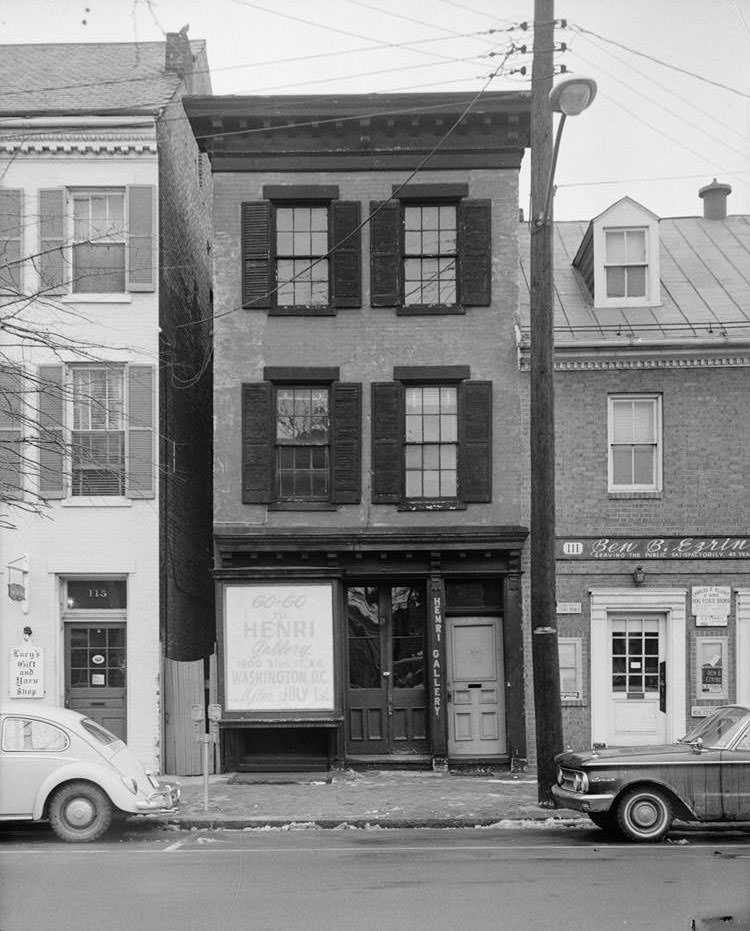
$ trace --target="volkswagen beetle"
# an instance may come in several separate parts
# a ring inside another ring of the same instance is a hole
[[[58,837],[67,842],[94,841],[106,832],[115,816],[148,813],[162,813],[176,810],[180,796],[180,785],[161,782],[145,770],[124,742],[93,720],[72,710],[41,705],[31,702],[14,702],[0,707],[0,820],[47,820]]]
[[[658,842],[667,835],[674,819],[690,822],[750,822],[750,707],[727,705],[718,709],[674,745],[623,747],[563,753],[556,756],[558,776],[552,791],[556,807],[584,811],[599,828],[619,832],[634,842]]]

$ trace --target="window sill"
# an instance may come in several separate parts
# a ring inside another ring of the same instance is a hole
[[[274,307],[269,310],[269,316],[336,316],[336,308],[329,306],[296,306],[294,307]]]
[[[608,490],[608,498],[612,500],[647,499],[661,499],[663,495],[662,491],[639,491],[635,490],[631,491],[616,491]]]
[[[329,502],[275,502],[268,505],[269,511],[337,511],[337,506]]]
[[[461,511],[466,510],[466,505],[458,500],[452,499],[425,499],[423,500],[405,501],[397,506],[397,510],[410,512],[421,511]]]
[[[70,497],[63,499],[62,503],[64,507],[91,507],[128,508],[132,506],[131,499],[121,497],[95,496],[81,496],[79,497]]]
[[[429,316],[444,315],[465,315],[465,308],[461,305],[458,304],[454,305],[401,305],[396,308],[397,315],[402,316],[406,316],[425,315]]]
[[[128,293],[70,293],[61,297],[61,303],[108,303],[127,304],[132,303],[132,296]]]

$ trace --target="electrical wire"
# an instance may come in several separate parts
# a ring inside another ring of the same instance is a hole
[[[594,31],[573,23],[569,23],[570,27],[576,31],[588,35],[592,35],[605,42],[616,46],[630,53],[646,59],[664,67],[694,78],[700,81],[743,97],[750,98],[750,94],[722,83],[713,80],[697,73],[672,64],[602,35]]]

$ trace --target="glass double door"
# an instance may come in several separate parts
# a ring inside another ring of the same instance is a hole
[[[348,672],[347,699],[347,751],[350,755],[417,753],[428,751],[426,673],[426,602],[424,585],[375,584],[349,586],[346,591]]]

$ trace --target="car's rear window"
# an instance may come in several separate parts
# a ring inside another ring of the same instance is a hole
[[[61,729],[50,723],[36,719],[12,716],[5,719],[2,732],[2,750],[11,751],[52,752],[64,750],[69,746],[68,736]]]
[[[112,744],[120,739],[99,724],[91,719],[85,719],[81,722],[81,726],[93,737],[102,744]]]

